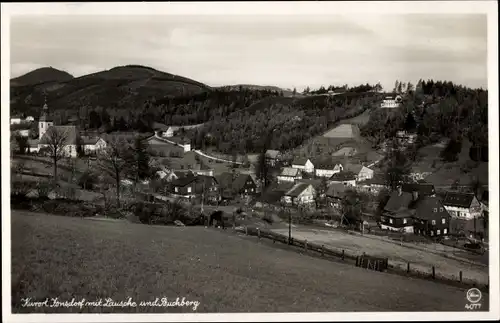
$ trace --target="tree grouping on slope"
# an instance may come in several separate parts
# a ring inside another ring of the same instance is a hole
[[[327,97],[310,97],[294,100],[287,98],[280,100],[271,100],[257,108],[253,106],[247,109],[237,111],[226,117],[217,118],[200,129],[193,132],[193,143],[195,147],[204,148],[208,146],[216,147],[218,151],[225,153],[236,151],[243,153],[260,153],[266,144],[266,137],[272,130],[272,136],[268,149],[288,150],[296,147],[308,139],[325,131],[339,120],[355,116],[374,106],[378,100],[377,96],[373,94],[357,94],[355,95],[343,95]]]
[[[453,147],[448,147],[443,157],[448,160],[453,160],[454,156],[449,156],[448,152],[460,152],[460,142],[466,138],[472,143],[471,158],[475,160],[487,160],[488,144],[488,91],[481,89],[473,89],[447,82],[435,81],[431,80],[427,81],[420,80],[414,91],[408,91],[403,100],[402,108],[394,110],[380,109],[371,114],[369,122],[361,130],[362,135],[372,139],[375,145],[395,136],[396,132],[400,130],[415,131],[419,134],[419,144],[424,145],[447,137]],[[396,87],[400,87],[401,82],[396,82]]]

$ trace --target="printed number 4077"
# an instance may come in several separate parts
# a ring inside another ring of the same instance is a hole
[[[465,307],[465,309],[470,310],[480,309],[481,308],[481,304],[466,304]]]

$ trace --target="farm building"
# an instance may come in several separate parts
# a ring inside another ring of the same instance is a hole
[[[278,182],[294,182],[297,180],[302,179],[301,171],[297,168],[288,167],[284,167],[279,175],[277,176]]]

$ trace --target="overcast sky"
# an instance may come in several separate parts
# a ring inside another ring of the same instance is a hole
[[[306,86],[317,87],[322,85],[372,83],[381,82],[385,89],[391,90],[396,79],[414,82],[421,78],[448,80],[474,87],[487,87],[487,26],[486,15],[426,15],[272,16],[53,16],[23,17],[11,18],[11,76],[15,77],[40,67],[51,66],[78,76],[129,64],[145,65],[167,72],[188,77],[213,86],[244,83],[302,89]]]

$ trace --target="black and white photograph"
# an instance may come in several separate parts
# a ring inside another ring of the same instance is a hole
[[[2,3],[2,273],[4,322],[102,322],[165,321],[416,320],[499,319],[498,122],[498,5],[496,1],[453,1],[289,2],[67,3]]]

